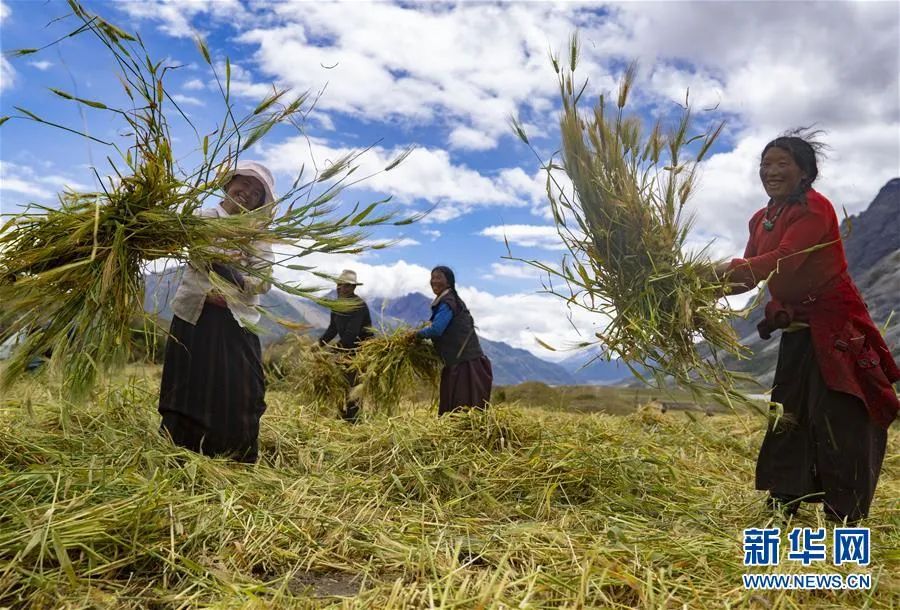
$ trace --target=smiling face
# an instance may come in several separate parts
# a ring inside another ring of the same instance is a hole
[[[253,211],[263,204],[265,196],[265,186],[258,180],[251,177],[240,175],[235,175],[225,187],[226,196],[223,201],[222,206],[229,214],[235,214],[244,211]]]
[[[431,272],[431,279],[430,281],[431,287],[435,295],[441,295],[449,286],[446,276],[440,271],[436,270]]]
[[[767,150],[761,160],[759,173],[761,181],[767,194],[771,197],[774,202],[779,203],[786,201],[791,195],[797,191],[803,179],[807,177],[805,173],[798,165],[791,154],[786,150],[773,146]]]

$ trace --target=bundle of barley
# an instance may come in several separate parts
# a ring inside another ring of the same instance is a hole
[[[349,361],[349,353],[339,349],[323,347],[310,338],[296,335],[288,335],[279,348],[279,353],[270,357],[267,368],[274,378],[273,389],[286,391],[303,403],[312,406],[322,413],[334,413],[343,408],[347,400],[351,388],[348,381]]]
[[[351,365],[357,374],[358,385],[353,391],[353,396],[364,399],[371,410],[393,413],[402,398],[411,395],[417,388],[426,387],[433,389],[437,387],[442,364],[432,345],[421,341],[406,327],[399,327],[394,330],[364,341],[351,359]]]
[[[287,211],[275,215],[275,203],[250,213],[212,221],[194,214],[206,200],[222,189],[237,158],[276,125],[297,123],[308,111],[305,94],[287,103],[284,91],[275,91],[242,119],[234,116],[230,95],[230,70],[228,62],[222,88],[224,116],[215,132],[202,138],[195,153],[203,158],[196,170],[184,173],[174,161],[166,109],[173,108],[190,124],[164,87],[167,68],[150,60],[140,40],[86,11],[75,0],[69,2],[81,26],[70,35],[90,33],[111,53],[121,69],[120,76],[131,107],[120,109],[53,89],[55,95],[122,119],[134,138],[118,165],[111,159],[111,176],[96,193],[64,192],[57,207],[34,205],[8,220],[0,231],[0,329],[0,342],[24,330],[29,336],[4,369],[2,383],[6,388],[35,356],[52,351],[51,369],[60,372],[70,393],[78,395],[91,388],[100,370],[124,362],[130,349],[130,323],[135,315],[143,315],[144,284],[143,271],[148,260],[163,259],[203,266],[219,263],[230,264],[247,276],[262,279],[296,295],[311,297],[313,289],[277,282],[265,266],[233,262],[226,252],[254,253],[254,242],[293,245],[292,256],[284,256],[278,263],[292,268],[311,269],[289,264],[290,259],[316,252],[359,252],[364,234],[360,228],[390,222],[391,216],[373,212],[381,202],[337,214],[334,202],[357,155],[348,155],[304,182],[301,174],[282,198]],[[22,108],[19,118],[75,131],[49,122]],[[208,51],[200,42],[203,59],[214,68]],[[225,293],[234,289],[224,281],[218,283]],[[37,51],[28,48],[17,53],[23,56]],[[391,170],[399,160],[384,169]]]
[[[716,305],[720,289],[705,253],[688,253],[685,244],[691,222],[683,210],[697,182],[697,166],[720,133],[722,124],[691,137],[691,110],[685,109],[677,125],[667,133],[658,122],[645,134],[639,115],[625,115],[625,107],[635,79],[635,65],[630,66],[622,78],[615,107],[610,109],[603,96],[589,113],[580,112],[578,104],[585,87],[577,88],[574,75],[578,54],[578,37],[572,37],[569,66],[564,68],[556,57],[552,62],[559,78],[562,107],[561,119],[562,167],[551,162],[543,166],[548,175],[547,189],[558,233],[570,254],[558,268],[536,261],[525,261],[566,282],[566,293],[554,292],[574,305],[608,317],[608,326],[596,335],[609,357],[619,355],[635,370],[641,366],[656,373],[658,380],[669,376],[688,386],[713,383],[730,389],[730,376],[717,362],[719,353],[739,354],[742,350],[727,319],[733,313]],[[553,172],[562,168],[571,180],[574,192],[563,190]],[[513,123],[518,136],[529,143],[521,125]]]

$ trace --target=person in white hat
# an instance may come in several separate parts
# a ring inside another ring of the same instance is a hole
[[[343,312],[332,311],[329,326],[319,340],[319,345],[324,345],[332,341],[335,337],[339,337],[339,349],[351,351],[356,349],[362,341],[373,336],[371,315],[368,307],[364,300],[355,294],[356,287],[362,285],[357,280],[357,275],[355,271],[345,269],[336,280],[337,295],[339,299],[351,300],[355,301],[354,305],[349,311]],[[358,400],[352,399],[347,402],[341,415],[346,421],[354,422],[358,420],[360,406]],[[356,385],[356,375],[349,367],[345,372],[350,387]]]
[[[186,265],[181,283],[172,302],[173,317],[165,354],[158,409],[162,417],[161,431],[170,436],[174,443],[205,455],[224,455],[243,462],[255,462],[258,456],[258,440],[259,421],[265,409],[265,386],[259,337],[251,330],[259,321],[259,296],[272,287],[264,278],[271,267],[273,256],[270,243],[258,241],[245,251],[233,253],[233,258],[242,268],[255,270],[260,276],[241,273],[230,265],[214,264],[207,268]],[[273,215],[276,200],[274,178],[266,167],[255,161],[239,161],[224,188],[224,197],[216,207],[198,210],[198,215],[211,218],[222,218],[253,211],[270,205],[269,219]],[[214,273],[228,282],[228,289],[216,289],[210,277]]]

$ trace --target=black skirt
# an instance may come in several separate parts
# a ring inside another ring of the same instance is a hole
[[[782,333],[771,401],[783,404],[784,414],[780,421],[770,423],[759,454],[756,472],[756,489],[769,491],[773,496],[802,499],[809,502],[824,502],[826,511],[834,517],[854,521],[867,516],[874,494],[886,447],[887,431],[871,420],[863,403],[858,397],[831,390],[826,386],[816,360],[810,330]]]
[[[439,415],[455,411],[461,408],[468,407],[483,409],[487,407],[490,400],[492,385],[492,369],[490,361],[485,355],[480,357],[443,368],[440,382]]]
[[[206,304],[195,326],[175,316],[173,320],[166,348],[160,393],[159,411],[162,416],[161,430],[170,435],[174,443],[205,455],[230,457],[239,461],[255,462],[258,455],[259,421],[266,408],[264,399],[265,385],[259,338],[252,332],[239,326],[229,309]]]

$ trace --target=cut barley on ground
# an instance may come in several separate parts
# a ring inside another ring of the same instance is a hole
[[[684,414],[639,412],[629,416],[587,415],[505,406],[435,418],[432,407],[423,405],[392,418],[376,416],[355,427],[333,418],[306,418],[291,392],[270,391],[260,433],[261,463],[254,467],[206,458],[172,446],[156,433],[159,368],[147,368],[134,379],[120,379],[78,409],[55,400],[41,383],[20,383],[3,397],[0,425],[0,607],[90,609],[247,607],[343,608],[746,608],[790,610],[836,608],[892,609],[900,595],[900,471],[898,430],[891,430],[885,464],[870,519],[873,587],[870,591],[749,591],[742,588],[742,529],[771,525],[761,494],[753,490],[753,462],[766,425],[758,417],[744,414],[688,419]],[[858,566],[813,565],[784,561],[777,571],[858,573]],[[806,505],[795,526],[827,526],[817,505]]]

